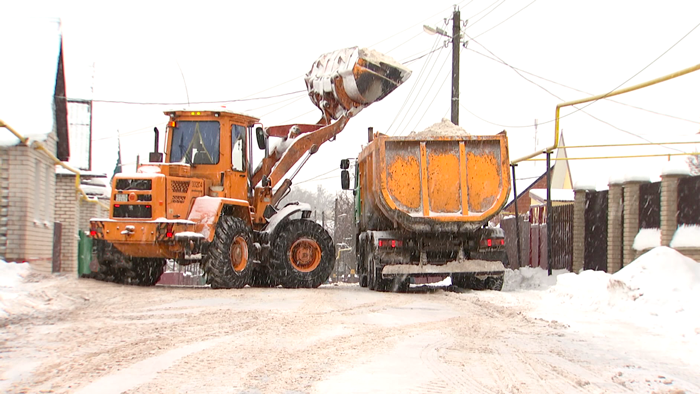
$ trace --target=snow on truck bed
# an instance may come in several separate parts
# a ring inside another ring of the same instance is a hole
[[[470,134],[460,126],[454,124],[449,120],[443,118],[441,122],[436,123],[430,126],[424,130],[419,132],[413,131],[407,136],[410,138],[424,138],[429,137],[452,136],[469,136]]]

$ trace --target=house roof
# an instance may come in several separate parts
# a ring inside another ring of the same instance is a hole
[[[2,56],[0,67],[0,118],[23,136],[43,141],[55,128],[54,96],[59,65],[61,42],[60,21],[56,19],[38,18],[16,18],[0,17],[0,52]],[[10,146],[18,144],[19,140],[5,128],[0,128],[0,146]]]

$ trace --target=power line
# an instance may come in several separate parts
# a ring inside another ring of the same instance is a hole
[[[573,106],[576,110],[565,115],[559,117],[560,119],[571,115],[579,111],[580,111],[596,120],[597,120],[614,128],[625,133],[651,143],[654,142],[642,136],[620,128],[598,118],[583,110],[601,99],[597,99],[582,107]],[[468,36],[472,40],[516,72],[519,76],[543,90],[559,100],[564,101],[563,99],[548,90],[542,86],[524,76],[515,68],[501,59],[482,44]],[[607,93],[609,94],[616,90],[641,72],[655,62],[672,48],[680,42],[680,39],[679,41],[643,69],[629,79]],[[674,148],[666,147],[667,149],[678,150]],[[691,32],[700,25],[699,23]],[[681,40],[687,36],[690,32],[681,39]]]
[[[537,1],[535,0],[534,0],[528,4],[501,22],[495,25],[489,29],[475,36],[475,38],[477,38],[483,35],[497,27],[504,23],[522,11],[527,8],[535,2]]]
[[[652,110],[647,109],[615,100],[611,98],[602,98],[605,100],[618,104],[655,114],[695,124],[700,124],[700,122]],[[513,66],[509,66],[511,67],[516,69],[521,72],[560,86],[569,89],[588,95],[592,95],[593,94],[567,85],[546,78],[527,71]],[[507,66],[509,65],[498,59],[496,59],[471,48],[468,48],[468,50],[494,61]],[[530,125],[522,127],[530,127]]]
[[[469,25],[464,29],[466,30],[472,27],[477,23],[482,20],[495,10],[507,0],[502,0],[502,1],[487,13],[483,16]]]
[[[216,101],[206,101],[186,103],[182,102],[177,103],[175,102],[142,102],[130,101],[108,100],[101,100],[97,99],[89,100],[95,103],[126,104],[135,105],[184,105],[207,104],[216,104],[240,102],[269,99],[281,97],[306,92],[305,90],[301,90],[297,91],[291,92],[276,95],[263,97],[247,98]],[[83,100],[74,98],[60,97],[69,100]]]

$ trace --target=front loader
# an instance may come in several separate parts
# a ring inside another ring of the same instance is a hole
[[[240,288],[246,286],[281,286],[291,288],[314,288],[326,281],[333,269],[335,248],[328,232],[310,218],[310,205],[292,202],[281,208],[280,202],[289,191],[294,175],[319,147],[342,131],[350,118],[366,107],[388,95],[410,76],[410,71],[385,56],[369,50],[354,47],[322,55],[313,65],[305,79],[310,99],[323,113],[317,124],[297,124],[263,128],[258,118],[223,110],[199,111],[165,111],[169,119],[166,129],[165,154],[158,152],[159,132],[155,129],[155,148],[147,163],[140,165],[135,174],[118,174],[113,178],[109,218],[91,220],[90,236],[96,240],[99,269],[92,276],[101,280],[146,286],[155,285],[164,269],[167,259],[174,259],[179,265],[201,264],[208,284],[215,288]],[[253,139],[266,156],[255,169],[251,165]],[[284,141],[272,150],[268,143],[268,137],[281,137]],[[302,160],[295,173],[286,178],[287,174],[298,161]]]

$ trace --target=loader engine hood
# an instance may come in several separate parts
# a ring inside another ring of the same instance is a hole
[[[338,120],[343,115],[353,116],[367,106],[384,98],[410,77],[411,71],[393,59],[374,50],[352,47],[325,54],[315,61],[311,69],[306,75],[305,80],[311,101],[324,112],[324,117]]]

